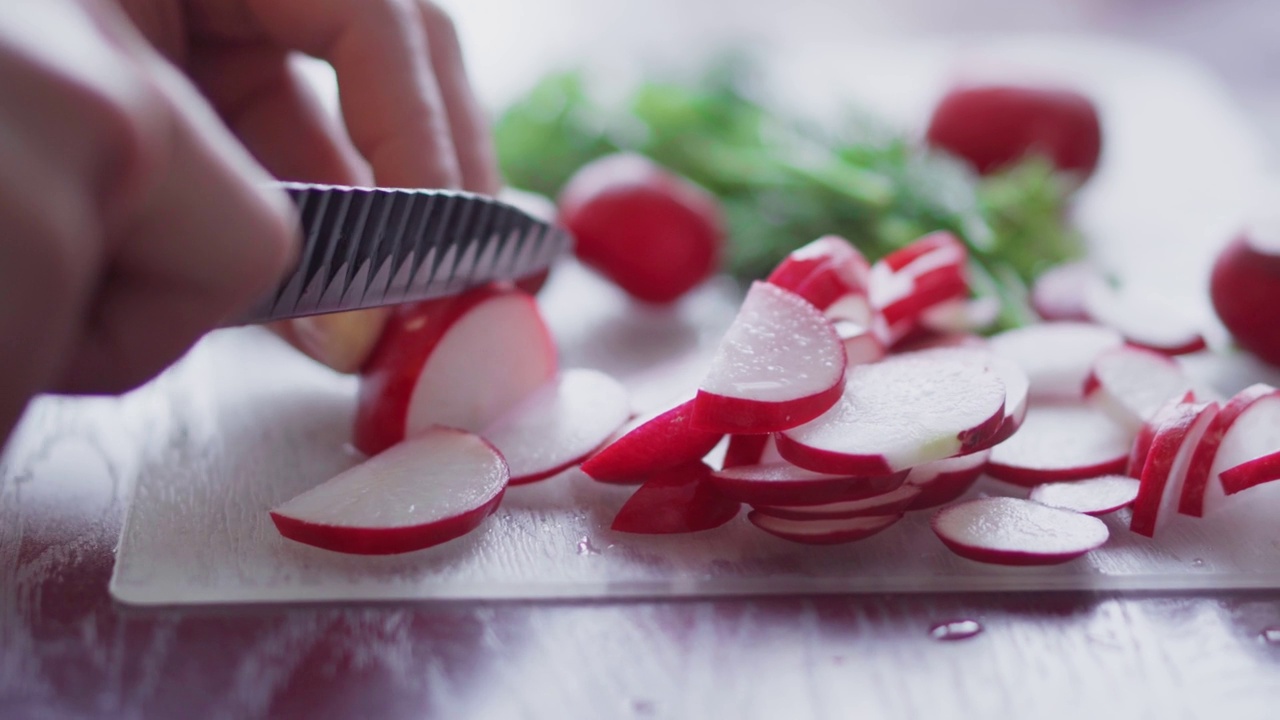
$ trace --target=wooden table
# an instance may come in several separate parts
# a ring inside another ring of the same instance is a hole
[[[1280,699],[1280,592],[1126,596],[1075,593],[939,596],[830,596],[715,601],[434,603],[396,606],[286,606],[147,610],[116,607],[106,592],[130,479],[112,475],[122,429],[111,426],[109,411],[84,419],[71,409],[24,436],[23,443],[74,444],[100,463],[60,464],[56,453],[34,453],[29,462],[0,461],[0,718],[114,717],[612,718],[638,717],[1275,718]],[[1196,17],[1195,3],[1003,3],[991,0],[976,5],[1006,30],[1059,26],[1131,33],[1195,51],[1220,68],[1248,68],[1226,39],[1207,49],[1171,17]],[[924,0],[870,13],[881,25],[899,30],[943,25],[947,15],[924,20],[930,8],[947,7]],[[1214,3],[1237,27],[1248,25],[1234,9],[1273,17],[1261,2]],[[934,628],[947,622],[974,621],[982,631],[965,639],[946,639]],[[131,430],[123,445],[146,446],[146,429]],[[1243,88],[1259,82],[1247,71],[1231,76]],[[1257,108],[1272,107],[1265,94],[1255,96]]]

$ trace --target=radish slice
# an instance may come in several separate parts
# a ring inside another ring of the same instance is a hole
[[[1160,411],[1153,423],[1155,431],[1140,478],[1139,493],[1133,504],[1130,531],[1153,538],[1158,522],[1172,513],[1180,495],[1190,461],[1195,448],[1219,411],[1217,403],[1199,404],[1173,401]]]
[[[1041,318],[1047,321],[1086,321],[1090,318],[1085,306],[1085,298],[1091,286],[1105,282],[1100,272],[1087,262],[1077,261],[1058,265],[1042,273],[1033,284],[1030,296],[1032,307]]]
[[[629,483],[642,481],[647,475],[676,466],[699,460],[712,450],[724,435],[718,433],[706,432],[690,427],[689,421],[692,410],[691,399],[644,421],[593,455],[580,466],[583,472],[597,481],[613,483]]]
[[[1229,496],[1260,485],[1280,480],[1280,452],[1274,452],[1242,463],[1222,471],[1219,476],[1225,494]]]
[[[932,519],[932,528],[943,544],[959,556],[979,562],[1019,566],[1057,564],[1072,560],[1104,545],[1109,538],[1108,528],[1103,521],[1088,515],[1013,497],[988,497],[961,502],[939,510]]]
[[[902,486],[907,473],[899,473],[882,476],[864,477],[814,472],[783,462],[741,466],[723,469],[712,473],[711,480],[722,493],[736,500],[756,505],[811,505],[881,494]]]
[[[992,449],[986,470],[991,476],[1004,481],[1028,487],[1047,482],[1080,479],[1121,472],[1129,455],[1133,434],[1097,407],[1081,402],[1042,402],[1030,406],[1020,429],[1007,440]]]
[[[557,347],[533,297],[513,288],[495,285],[478,288],[461,295],[397,308],[375,350],[361,372],[353,442],[364,453],[372,456],[424,428],[439,424],[478,433],[554,376],[558,368]]]
[[[969,290],[966,274],[967,249],[953,234],[944,231],[928,234],[907,246],[889,254],[871,268],[870,296],[873,307],[879,310],[887,325],[894,330],[892,337],[897,340],[913,327],[925,311],[941,303],[966,296]]]
[[[1095,360],[1102,352],[1121,345],[1124,339],[1113,329],[1094,324],[1073,322],[1055,322],[1026,326],[1002,332],[989,339],[991,350],[1012,360],[1026,373],[1030,381],[1029,398],[1072,399],[1081,397],[1085,381]]]
[[[616,514],[611,526],[614,531],[643,534],[666,534],[695,532],[712,529],[726,524],[738,514],[741,504],[722,495],[708,480],[710,469],[705,463],[698,462],[662,470],[638,488]]]
[[[854,365],[874,362],[883,358],[888,352],[880,336],[870,328],[850,321],[842,320],[835,320],[832,324],[844,347],[847,365]]]
[[[997,320],[1000,310],[999,301],[993,297],[972,298],[957,298],[940,303],[925,310],[920,317],[921,325],[930,330],[941,333],[964,333],[977,331],[990,327]]]
[[[985,368],[995,373],[1005,387],[1005,416],[1001,428],[993,438],[991,444],[1002,442],[1014,433],[1021,424],[1026,414],[1030,382],[1028,377],[1016,363],[1004,356],[991,352],[984,347],[968,346],[942,347],[916,351],[916,355],[923,356],[933,353],[941,354],[945,357],[969,361],[976,367]]]
[[[724,469],[761,463],[767,445],[772,443],[772,435],[766,434],[736,434],[730,436],[720,468]]]
[[[791,252],[765,280],[770,283],[794,292],[821,309],[826,309],[835,301],[851,294],[865,295],[869,281],[870,267],[861,252],[846,239],[832,234],[819,238]]]
[[[1170,355],[1188,354],[1206,349],[1207,345],[1203,335],[1193,322],[1176,308],[1151,296],[1130,290],[1119,291],[1100,283],[1089,288],[1085,298],[1086,312],[1093,321],[1116,329],[1132,344],[1147,348]]]
[[[1192,454],[1178,507],[1180,513],[1196,517],[1203,517],[1208,497],[1221,500],[1221,488],[1216,481],[1221,471],[1280,448],[1280,437],[1275,429],[1280,427],[1280,390],[1264,383],[1257,383],[1240,391],[1226,402],[1206,431]],[[1245,430],[1237,435],[1233,431],[1234,426],[1247,415],[1251,418],[1241,427]],[[1234,435],[1228,444],[1228,434]],[[1222,460],[1217,460],[1221,452]]]
[[[430,428],[274,508],[269,514],[279,533],[290,540],[338,552],[358,554],[390,554],[414,551],[452,540],[473,530],[498,507],[508,482],[508,467],[500,454],[487,442],[473,434],[450,428]]]
[[[959,350],[954,356],[937,349],[926,353],[892,356],[880,362],[851,367],[839,403],[819,418],[777,436],[778,451],[790,462],[816,471],[870,476],[885,475],[981,447],[995,434],[1004,419],[1005,386],[989,368],[975,366],[970,356]]]
[[[1110,513],[1130,505],[1138,495],[1139,479],[1120,475],[1107,475],[1098,477],[1075,481],[1043,484],[1033,488],[1028,499],[1042,504],[1096,516]]]
[[[903,515],[861,516],[851,518],[798,520],[777,517],[754,509],[747,516],[748,520],[758,528],[770,534],[783,539],[804,544],[826,545],[846,543],[864,539],[882,531],[899,521]]]
[[[1169,401],[1184,395],[1191,390],[1192,382],[1177,363],[1167,356],[1151,350],[1129,346],[1123,346],[1102,352],[1094,362],[1084,386],[1084,393],[1087,399],[1097,403],[1115,419],[1136,432],[1147,422]]]
[[[816,307],[787,290],[762,282],[753,283],[735,319],[720,344],[694,401],[692,426],[706,431],[728,433],[766,433],[793,427],[821,415],[839,399],[846,365],[843,346],[830,324]]]
[[[907,511],[926,509],[954,501],[970,489],[977,481],[985,470],[990,450],[983,450],[969,454],[937,461],[912,468],[905,483],[921,488],[921,492],[905,507]]]
[[[581,461],[602,445],[619,428],[626,422],[630,411],[627,391],[617,380],[599,371],[590,369],[568,369],[541,387],[482,433],[502,454],[510,468],[511,484],[529,483],[552,476]]]
[[[846,294],[834,301],[824,309],[824,315],[833,322],[846,321],[862,326],[871,326],[878,318],[864,290]]]
[[[753,507],[760,512],[778,518],[798,520],[827,519],[838,519],[867,516],[901,515],[912,501],[924,490],[920,487],[904,484],[893,490],[857,500],[846,500],[814,505],[775,505],[757,504]]]

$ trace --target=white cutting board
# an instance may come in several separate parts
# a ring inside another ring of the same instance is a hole
[[[266,510],[357,461],[347,447],[355,383],[311,364],[259,329],[224,331],[209,338],[160,382],[168,403],[152,413],[152,436],[166,438],[142,465],[121,541],[110,591],[121,602],[145,605],[354,600],[640,597],[822,592],[1084,589],[1142,590],[1280,586],[1280,498],[1253,517],[1224,522],[1177,519],[1150,541],[1126,531],[1127,511],[1107,518],[1114,535],[1106,547],[1072,563],[1046,568],[1002,568],[965,561],[946,551],[927,527],[928,513],[917,513],[871,539],[840,547],[811,547],[789,543],[759,532],[742,517],[715,531],[681,536],[636,536],[610,532],[608,524],[631,490],[594,483],[575,469],[536,485],[510,488],[499,511],[476,532],[436,548],[393,557],[344,556],[288,542],[275,533]],[[1110,44],[1038,40],[1006,44],[997,51],[1025,68],[1039,66],[1083,84],[1102,106],[1108,144],[1104,165],[1077,209],[1101,262],[1132,281],[1172,297],[1211,323],[1204,287],[1209,261],[1262,179],[1260,142],[1217,85],[1194,66],[1163,55]],[[640,409],[659,407],[696,383],[707,355],[736,310],[736,291],[727,281],[712,282],[669,311],[641,310],[582,268],[566,262],[540,297],[562,350],[563,366],[599,367],[627,382]],[[935,45],[847,51],[840,65],[799,48],[775,67],[783,76],[805,66],[852,69],[821,84],[792,83],[795,103],[815,103],[854,92],[905,123],[915,122],[958,61],[960,50]],[[1256,379],[1280,380],[1244,358],[1218,357],[1193,361],[1195,372],[1228,393]],[[1011,490],[986,480],[975,492]]]

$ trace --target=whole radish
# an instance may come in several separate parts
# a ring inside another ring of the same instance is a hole
[[[568,182],[558,198],[559,221],[574,235],[576,257],[607,277],[636,299],[655,304],[672,303],[718,270],[725,244],[725,232],[717,200],[710,193],[643,156],[630,153],[618,153],[598,159],[581,167]]]
[[[952,88],[941,100],[934,110],[925,136],[930,145],[946,150],[966,160],[982,175],[1001,170],[1031,154],[1040,154],[1051,160],[1057,169],[1075,174],[1081,184],[1096,170],[1102,147],[1102,131],[1097,109],[1090,98],[1071,89],[1009,84],[983,84]]]
[[[1270,242],[1258,233],[1244,232],[1227,244],[1218,254],[1210,278],[1210,295],[1216,314],[1241,347],[1268,363],[1280,366],[1280,324],[1276,321],[1275,308],[1280,307],[1280,241],[1280,235]]]

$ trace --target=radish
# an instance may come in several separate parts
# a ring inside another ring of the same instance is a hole
[[[724,496],[708,480],[711,468],[701,462],[695,462],[660,471],[638,488],[616,514],[610,529],[621,532],[644,534],[666,534],[696,532],[720,527],[734,518],[740,510],[740,504]]]
[[[836,320],[831,323],[844,348],[847,366],[874,362],[883,358],[888,352],[880,335],[869,327],[845,320]]]
[[[537,481],[554,475],[581,461],[602,445],[628,419],[630,408],[627,391],[617,380],[599,371],[590,369],[569,369],[561,372],[484,430],[481,434],[502,453],[510,469],[510,483],[514,485]]]
[[[870,267],[862,253],[845,238],[827,234],[789,253],[765,280],[770,283],[794,292],[821,309],[826,309],[839,299],[850,303],[849,297],[865,296],[869,282]]]
[[[1046,402],[1031,404],[1020,429],[1004,442],[992,448],[986,471],[992,477],[1015,484],[1028,487],[1047,482],[1079,479],[1120,472],[1124,469],[1134,434],[1098,408],[1080,401]]]
[[[909,245],[889,254],[872,268],[870,291],[872,306],[878,310],[895,337],[901,335],[917,323],[923,313],[939,304],[967,296],[969,289],[966,272],[967,250],[955,236],[947,232],[936,232],[921,238]]]
[[[582,262],[603,274],[636,299],[655,304],[671,303],[711,276],[719,267],[725,243],[725,232],[718,202],[710,193],[639,154],[619,153],[597,159],[583,166],[568,180],[558,199],[560,221],[575,236],[575,253]]]
[[[462,536],[479,526],[498,506],[508,483],[508,468],[502,456],[491,445],[474,434],[448,428],[429,428],[274,508],[269,514],[279,533],[290,540],[338,552],[360,554],[395,554],[422,549]]]
[[[1003,384],[1005,389],[1005,415],[1000,428],[989,444],[994,445],[1002,442],[1009,437],[1021,426],[1027,411],[1030,380],[1017,364],[1005,357],[992,352],[984,347],[970,345],[965,346],[939,347],[915,351],[916,356],[926,356],[930,354],[939,354],[943,357],[970,362],[975,367],[983,368],[994,372]]]
[[[508,286],[488,285],[457,296],[398,307],[360,375],[353,441],[357,449],[371,456],[426,428],[438,424],[478,433],[554,376],[558,366],[557,347],[532,295]]]
[[[1167,404],[1157,415],[1153,423],[1155,431],[1140,477],[1139,492],[1133,503],[1130,531],[1152,538],[1159,522],[1173,512],[1180,496],[1195,448],[1219,411],[1217,403],[1191,403],[1174,401]]]
[[[736,434],[730,436],[728,442],[721,467],[724,469],[747,465],[752,465],[761,463],[768,447],[774,447],[773,436],[769,434]]]
[[[1155,413],[1169,401],[1183,396],[1191,390],[1192,383],[1179,364],[1167,356],[1151,350],[1128,346],[1122,346],[1102,352],[1095,360],[1084,385],[1084,394],[1087,399],[1098,404],[1115,419],[1136,432],[1154,417]]]
[[[1198,518],[1204,515],[1207,497],[1212,493],[1216,496],[1221,490],[1216,481],[1221,470],[1230,467],[1280,448],[1280,440],[1271,448],[1272,435],[1266,432],[1256,432],[1280,421],[1280,390],[1264,383],[1257,383],[1241,390],[1224,403],[1197,445],[1191,457],[1178,505],[1178,512]],[[1227,436],[1242,417],[1248,413],[1251,417],[1229,444],[1221,462],[1217,458]]]
[[[937,511],[932,519],[932,529],[945,546],[961,557],[980,562],[1007,565],[1048,565],[1070,561],[1104,545],[1109,538],[1108,526],[1096,517],[1027,500],[1009,497],[987,497],[960,502]]]
[[[1000,310],[999,301],[993,297],[972,298],[956,298],[936,304],[924,310],[920,317],[920,324],[925,328],[937,333],[954,334],[970,333],[990,327],[998,318]]]
[[[1206,340],[1194,323],[1177,308],[1150,295],[1130,290],[1116,290],[1103,283],[1096,283],[1085,292],[1085,311],[1094,322],[1114,328],[1130,343],[1169,355],[1178,355],[1198,352],[1207,348]]]
[[[748,292],[739,311],[717,349],[708,372],[698,390],[693,407],[692,426],[705,431],[727,433],[765,433],[790,428],[819,416],[840,398],[846,363],[843,346],[831,325],[814,306],[793,293],[768,283],[754,282]]]
[[[1048,158],[1058,170],[1073,174],[1081,184],[1093,174],[1099,161],[1102,144],[1102,130],[1097,109],[1088,97],[1073,89],[1010,84],[980,84],[953,88],[943,96],[931,115],[926,133],[928,143],[965,159],[980,174],[990,174],[1005,168],[1029,155],[1040,155]]]
[[[778,452],[790,462],[815,471],[869,476],[888,475],[917,465],[981,448],[992,438],[1004,420],[1005,387],[996,373],[977,365],[963,351],[952,357],[941,350],[889,357],[879,362],[851,367],[838,403],[817,419],[777,435]]]
[[[859,499],[888,492],[902,485],[906,476],[906,472],[867,477],[813,472],[782,461],[763,464],[737,466],[714,471],[710,481],[725,495],[739,501],[755,505],[810,505],[850,499]]]
[[[1095,360],[1102,352],[1123,345],[1123,337],[1114,329],[1091,323],[1065,322],[1051,322],[1017,328],[993,335],[989,341],[991,350],[1012,360],[1026,373],[1030,381],[1029,398],[1073,399],[1082,397],[1084,384]]]
[[[867,538],[888,528],[901,519],[902,515],[860,516],[851,518],[798,520],[777,517],[754,509],[747,516],[748,520],[759,529],[780,538],[799,543],[825,545],[847,543]]]
[[[878,316],[865,290],[843,294],[824,309],[824,315],[834,323],[846,321],[861,327],[869,327],[879,332],[883,338],[887,326],[883,326],[883,318]]]
[[[1105,475],[1082,480],[1042,484],[1032,490],[1028,499],[1046,505],[1097,516],[1107,514],[1128,506],[1133,503],[1139,492],[1139,479],[1120,475]]]
[[[1044,321],[1088,321],[1090,318],[1085,305],[1085,299],[1091,287],[1104,282],[1102,274],[1087,261],[1074,261],[1057,265],[1043,272],[1037,277],[1031,288],[1030,301],[1034,310]]]
[[[842,500],[814,505],[785,505],[753,504],[754,509],[763,514],[778,518],[798,520],[837,519],[866,516],[901,515],[912,501],[923,491],[922,487],[904,484],[892,490],[860,499]]]
[[[908,503],[905,510],[910,511],[925,509],[952,502],[967,492],[983,474],[990,454],[990,449],[924,464],[912,468],[906,479],[906,485],[917,487],[922,491]]]
[[[701,459],[721,440],[723,434],[703,431],[690,427],[689,421],[692,413],[692,399],[645,420],[594,454],[581,465],[583,472],[597,481],[612,483],[626,483],[639,482],[652,473]]]
[[[1280,450],[1246,461],[1222,471],[1219,475],[1224,493],[1229,496],[1260,485],[1280,480]]]
[[[1269,223],[1252,225],[1218,252],[1210,278],[1210,295],[1214,309],[1218,317],[1240,346],[1265,362],[1280,366],[1280,330],[1271,313],[1262,309],[1280,307],[1280,223],[1273,219]]]

